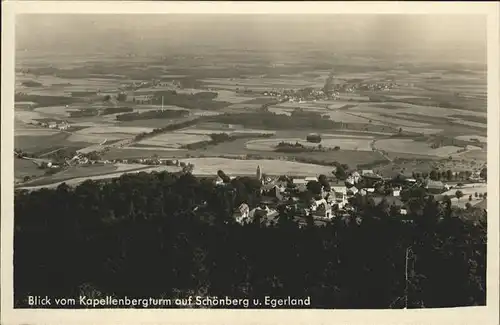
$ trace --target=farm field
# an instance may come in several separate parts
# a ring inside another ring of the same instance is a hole
[[[194,164],[194,174],[201,175],[216,175],[219,169],[223,169],[226,174],[231,175],[255,175],[257,166],[260,166],[264,173],[271,175],[280,175],[284,174],[302,176],[316,176],[319,174],[331,174],[332,167],[286,161],[274,160],[244,160],[221,158],[191,158],[187,159],[181,159],[182,162]]]
[[[184,145],[195,143],[203,141],[208,141],[211,139],[209,136],[202,134],[197,134],[177,133],[171,132],[173,133],[166,133],[142,140],[137,143],[143,146],[164,147],[178,149]]]
[[[486,162],[487,160],[487,150],[485,149],[481,149],[483,150],[475,150],[466,152],[460,155],[461,158],[476,161],[482,161]]]
[[[359,102],[353,101],[338,99],[336,100],[317,100],[314,104],[320,105],[324,105],[324,107],[330,110],[345,109],[348,107],[346,106],[353,107],[359,104],[357,103]],[[360,96],[359,98],[363,100],[367,100],[369,99],[365,96]]]
[[[371,116],[363,116],[363,113],[359,113],[355,114],[350,113],[341,111],[332,111],[324,109],[309,109],[309,111],[313,111],[321,113],[323,115],[327,115],[333,121],[347,123],[367,123],[371,120],[371,124],[376,125],[383,125],[388,124],[382,122],[371,119]],[[269,107],[269,111],[277,114],[281,114],[290,116],[294,109],[290,108],[284,108],[276,106],[271,106],[273,107]],[[300,105],[297,106],[301,107]]]
[[[222,90],[218,90],[217,92],[218,96],[216,98],[217,101],[226,101],[231,103],[236,104],[242,103],[250,101],[252,97],[243,96],[238,94],[236,94],[232,91]]]
[[[35,185],[29,185],[31,186],[24,185],[15,189],[32,190],[38,190],[44,188],[54,188],[58,186],[63,183],[65,183],[69,186],[75,186],[87,180],[95,180],[93,181],[109,179],[118,178],[124,174],[130,174],[142,172],[148,172],[157,171],[155,172],[165,171],[174,172],[179,171],[179,168],[172,166],[167,166],[153,167],[147,166],[147,167],[135,170],[131,170],[106,174],[102,174],[91,176],[85,175],[87,176],[78,177],[65,180],[61,180],[53,182],[48,179],[46,183]]]
[[[361,130],[342,129],[339,129],[335,130],[336,134],[326,134],[324,135],[338,136],[342,136],[342,134],[348,134],[350,135],[362,137],[367,136],[372,137],[389,136],[394,135],[394,133],[388,132],[369,131]]]
[[[150,158],[156,155],[161,158],[214,157],[227,157],[253,155],[268,159],[284,159],[288,157],[297,157],[297,159],[305,159],[329,164],[335,161],[348,164],[352,166],[383,160],[384,158],[376,152],[368,151],[357,151],[343,150],[327,152],[316,152],[296,153],[292,155],[270,151],[258,151],[250,150],[245,148],[246,139],[239,139],[233,142],[223,143],[213,146],[206,150],[201,149],[193,150],[181,150],[173,148],[137,147],[132,146],[121,148],[112,148],[103,154],[103,159],[122,159],[145,158]]]
[[[67,133],[59,132],[51,135],[43,136],[37,136],[36,134],[16,136],[14,138],[14,148],[20,149],[27,152],[39,152],[43,151],[48,148],[61,147],[68,147],[81,148],[86,147],[92,144],[91,142],[81,141],[76,142],[68,140],[71,135]]]
[[[461,119],[454,118],[451,120],[455,123],[473,127],[476,128],[480,128],[485,129],[487,128],[487,124],[485,123],[481,123],[470,121],[465,120]]]
[[[448,117],[455,114],[462,114],[471,116],[486,117],[487,113],[479,111],[473,111],[440,107],[428,105],[419,105],[401,102],[376,102],[374,103],[358,103],[357,106],[350,108],[349,110],[362,112],[375,113],[397,114],[398,113],[409,113],[413,115],[417,115],[439,117]]]
[[[379,114],[373,113],[361,113],[359,116],[370,119],[373,121],[378,120],[377,122],[389,125],[394,125],[404,127],[421,128],[425,128],[431,126],[430,124],[426,123],[422,123],[406,120],[408,119],[400,119],[396,117],[398,115],[394,115],[394,117],[380,116]]]
[[[104,148],[103,146],[99,144],[95,144],[90,146],[78,149],[76,152],[80,154],[86,154],[91,152],[98,151],[102,150]]]
[[[29,182],[23,183],[23,187],[29,187],[59,183],[70,180],[74,180],[86,177],[98,177],[114,175],[127,172],[144,170],[151,166],[136,164],[103,164],[101,165],[74,166],[53,175],[41,177]]]
[[[293,144],[298,143],[306,147],[317,147],[320,143],[323,148],[332,149],[337,146],[344,150],[365,151],[372,151],[370,145],[372,141],[371,139],[347,136],[346,135],[335,138],[323,138],[321,142],[317,144],[309,142],[301,138],[261,139],[248,141],[246,144],[246,148],[250,150],[267,151],[274,151],[277,145],[282,142]]]
[[[171,157],[175,157],[179,155],[180,150],[175,148],[168,148],[148,147],[126,146],[128,147],[116,148],[111,148],[106,152],[102,154],[102,158],[107,160],[122,159],[145,158],[151,158],[156,155],[159,157],[163,157],[167,158]],[[185,152],[184,150],[181,152]]]
[[[17,137],[47,137],[56,135],[62,133],[58,130],[51,129],[32,127],[26,127],[24,128],[15,128],[14,132],[14,136]]]
[[[261,90],[264,91],[270,88],[288,88],[323,87],[324,81],[319,80],[289,79],[254,78],[248,78],[244,79],[236,78],[231,78],[227,79],[221,78],[209,78],[201,80],[207,85],[205,86],[212,88],[231,89],[242,88],[257,91]]]
[[[68,141],[73,142],[86,142],[94,144],[97,144],[112,140],[117,140],[130,139],[134,136],[126,133],[100,133],[84,134],[80,134],[76,133],[69,136]]]
[[[176,121],[172,119],[146,119],[144,120],[124,121],[120,121],[117,125],[117,126],[122,127],[130,127],[149,128],[154,129],[163,127],[172,123]]]
[[[435,149],[430,148],[429,144],[425,143],[426,142],[415,141],[411,139],[383,139],[375,142],[375,147],[380,150],[396,153],[417,153],[421,155],[426,155],[440,157],[447,157],[453,154],[457,153],[457,151],[461,149],[461,147],[451,146],[445,146]]]
[[[97,144],[107,141],[116,140],[131,139],[138,134],[152,131],[152,128],[139,127],[111,126],[94,126],[79,130],[75,132],[69,136],[68,141],[77,142],[86,142],[90,143]]]
[[[226,111],[230,111],[249,110],[254,110],[258,109],[263,105],[261,104],[254,104],[242,102],[242,103],[233,104],[229,106],[224,110]]]
[[[38,112],[41,115],[49,117],[60,118],[69,117],[69,112],[72,110],[76,110],[81,107],[71,106],[71,109],[64,106],[49,106],[47,107],[38,107],[34,109],[34,112]]]
[[[102,127],[99,126],[95,127],[91,127],[87,128],[77,131],[78,134],[99,134],[120,133],[134,135],[145,132],[151,132],[153,128],[141,127],[136,127],[114,126],[108,126]]]
[[[445,130],[443,129],[430,128],[422,127],[414,127],[402,126],[401,129],[405,132],[409,132],[420,133],[425,135],[429,135],[441,133]]]
[[[328,115],[331,120],[346,123],[369,123],[373,125],[385,125],[397,127],[402,127],[404,131],[421,133],[426,134],[433,134],[445,132],[449,129],[455,129],[464,128],[459,132],[468,131],[470,132],[478,128],[482,129],[486,128],[486,123],[479,123],[477,118],[485,118],[485,113],[474,111],[465,111],[467,114],[460,114],[460,118],[456,117],[459,112],[463,112],[465,110],[451,109],[403,103],[382,103],[378,102],[374,103],[356,103],[350,102],[349,107],[345,110],[331,110],[342,107],[342,105],[328,104],[322,106],[319,102],[314,103],[283,103],[269,107],[269,111],[279,114],[291,115],[292,111],[296,108],[301,108],[310,111],[318,112],[323,115]]]
[[[29,160],[25,159],[16,159],[15,157],[14,162],[14,175],[15,179],[22,179],[26,176],[39,176],[44,175],[45,171],[39,168],[36,164]]]
[[[162,106],[161,105],[149,104],[136,104],[132,106],[138,111],[140,111],[157,110],[162,109]],[[185,108],[173,105],[165,105],[164,104],[163,109],[167,110],[185,110]]]
[[[483,183],[478,183],[480,184],[465,184],[464,186],[458,187],[451,189],[443,194],[443,195],[447,195],[451,198],[455,197],[456,191],[458,190],[462,192],[464,196],[459,200],[464,201],[464,205],[468,200],[468,196],[471,195],[475,198],[475,193],[487,193],[487,185]]]
[[[108,86],[112,89],[116,89],[116,83],[117,79],[95,78],[67,78],[57,77],[53,75],[36,75],[28,73],[16,73],[16,81],[21,82],[28,81],[32,80],[40,83],[45,87],[50,86],[56,86],[61,87],[65,86],[72,87],[88,87],[88,85],[92,85],[98,87],[104,87]]]
[[[399,161],[394,164],[387,163],[374,165],[373,168],[381,175],[388,177],[392,177],[400,173],[411,175],[412,172],[420,172],[418,173],[428,172],[433,169],[436,168],[440,170],[450,170],[458,172],[473,171],[480,171],[483,166],[481,163],[473,161],[466,161],[454,160],[450,161],[446,159],[440,160],[431,159],[428,157],[416,158],[414,156],[412,160]]]
[[[428,135],[437,134],[447,141],[451,138],[470,141],[476,138],[481,143],[486,143],[486,86],[484,73],[461,72],[457,69],[420,64],[408,65],[355,56],[336,57],[334,61],[317,64],[318,60],[288,52],[279,63],[256,50],[251,55],[230,51],[219,56],[208,52],[198,59],[187,58],[168,60],[144,57],[84,57],[77,59],[24,58],[17,63],[24,68],[35,69],[38,73],[17,73],[16,91],[31,95],[62,97],[40,100],[36,108],[29,110],[30,100],[36,104],[40,98],[20,98],[16,104],[25,109],[16,109],[15,146],[28,151],[39,151],[60,146],[69,146],[84,152],[105,148],[104,141],[131,140],[138,134],[165,126],[183,119],[158,119],[127,121],[119,121],[115,118],[119,113],[97,116],[69,117],[69,111],[87,108],[102,109],[106,107],[124,106],[143,112],[160,109],[158,104],[138,104],[133,98],[145,100],[156,92],[175,89],[177,93],[187,94],[210,91],[218,92],[216,100],[232,104],[219,109],[191,108],[189,118],[258,110],[265,104],[277,100],[270,96],[263,96],[263,92],[289,90],[310,87],[320,91],[331,74],[334,84],[368,85],[377,82],[391,82],[396,86],[389,90],[366,90],[340,91],[336,100],[321,100],[302,102],[286,102],[270,106],[268,111],[289,115],[296,108],[317,112],[331,120],[344,123],[340,129],[322,130],[322,148],[341,147],[336,151],[293,153],[274,152],[274,147],[280,142],[298,142],[306,146],[318,146],[306,141],[306,135],[319,130],[300,129],[266,130],[258,124],[251,128],[219,123],[200,123],[194,126],[161,134],[119,147],[112,147],[101,155],[103,159],[161,157],[170,158],[195,159],[195,173],[214,173],[214,168],[230,168],[226,172],[241,172],[253,174],[258,163],[266,173],[285,170],[309,173],[316,165],[300,165],[280,159],[308,159],[326,163],[337,161],[353,167],[388,160],[371,148],[373,140],[376,148],[385,151],[390,158],[407,158],[415,161],[380,164],[380,168],[389,172],[402,166],[425,169],[452,155],[453,168],[460,168],[462,159],[465,170],[473,168],[468,162],[473,161],[478,164],[486,159],[486,150],[469,147],[469,151],[458,154],[459,146],[447,146],[432,150],[428,143],[413,141],[410,134],[406,139],[383,139],[400,131]],[[63,133],[53,130],[29,127],[22,122],[48,118],[66,120],[79,130]],[[210,140],[211,133],[246,134],[249,138],[211,145],[206,148],[188,150],[180,149],[182,145]],[[79,169],[77,173],[68,171],[58,176],[79,179],[120,173],[121,172],[120,170]],[[115,98],[104,103],[103,97],[107,94],[114,98],[124,88],[128,98],[120,102]],[[146,84],[134,89],[132,83],[148,83],[153,79],[161,81],[159,86]],[[273,137],[264,139],[250,136],[261,133],[274,133]],[[266,159],[238,160],[227,157],[246,156]],[[16,168],[30,173],[31,166],[18,164]],[[164,109],[182,109],[176,106],[165,105]],[[46,68],[50,65],[66,70]],[[35,81],[29,86],[22,82]],[[173,81],[180,81],[178,87]]]
[[[42,119],[43,118],[47,116],[35,111],[33,111],[19,110],[19,109],[15,111],[15,119],[23,123],[31,123],[38,119]]]
[[[183,134],[190,135],[207,135],[219,133],[225,133],[230,135],[241,134],[251,135],[254,134],[258,135],[259,134],[274,134],[277,132],[270,130],[263,130],[244,128],[220,129],[208,128],[204,128],[191,127],[183,129],[174,131],[173,133]]]
[[[127,150],[130,152],[139,150],[140,151],[148,151],[150,152],[146,154],[146,157],[149,157],[149,155],[154,155],[156,151],[157,152],[163,152],[161,151],[171,152],[175,151],[176,152],[184,152],[185,150],[186,149],[181,149],[178,147],[168,147],[156,146],[144,144],[135,144],[135,145],[124,147],[120,149]],[[141,156],[133,156],[136,157],[143,157]],[[126,154],[124,158],[128,157]]]
[[[367,96],[351,93],[347,93],[343,94],[339,94],[338,98],[339,100],[348,101],[364,102],[369,101],[369,97]]]

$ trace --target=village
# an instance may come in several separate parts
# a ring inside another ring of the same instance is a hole
[[[454,205],[468,209],[474,206],[486,211],[486,192],[470,194],[461,200],[470,190],[485,188],[485,180],[478,175],[473,175],[469,178],[477,183],[460,184],[449,185],[442,182],[428,179],[415,179],[399,174],[391,178],[384,178],[371,170],[351,171],[344,182],[335,178],[324,175],[317,177],[290,177],[286,176],[274,177],[266,176],[258,165],[255,177],[261,182],[260,195],[260,204],[251,210],[247,203],[242,203],[234,212],[234,219],[241,224],[252,223],[256,218],[267,224],[276,223],[281,210],[294,215],[293,220],[301,226],[306,225],[310,219],[317,225],[322,225],[338,217],[344,217],[355,211],[356,207],[354,203],[356,198],[365,197],[370,205],[374,207],[384,204],[386,208],[390,210],[392,215],[396,214],[405,222],[413,222],[408,216],[410,207],[408,203],[411,193],[416,190],[422,197],[431,198],[440,204],[444,204],[448,201]],[[220,170],[215,183],[219,186],[227,186],[234,177],[228,177]]]
[[[71,127],[71,124],[66,121],[58,121],[52,120],[50,121],[32,121],[30,124],[38,126],[45,128],[53,129],[57,129],[62,131],[67,130]]]
[[[358,90],[363,91],[384,91],[392,89],[398,85],[392,82],[374,83],[353,83],[333,84],[329,85],[328,80],[322,90],[307,88],[295,90],[294,89],[288,90],[287,89],[271,90],[262,92],[263,96],[273,97],[282,102],[295,102],[302,103],[306,101],[331,100],[340,99],[340,93],[351,93]]]

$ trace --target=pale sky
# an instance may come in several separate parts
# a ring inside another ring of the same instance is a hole
[[[407,52],[419,56],[445,58],[450,60],[467,59],[484,61],[486,57],[486,20],[485,16],[459,15],[206,15],[168,15],[164,14],[150,15],[65,15],[31,15],[18,18],[16,26],[17,48],[43,49],[90,50],[95,44],[106,44],[110,49],[116,47],[147,47],[159,51],[165,51],[200,45],[210,45],[214,47],[247,47],[272,51],[280,49],[297,50],[296,44],[303,43],[328,51],[359,51],[361,55],[369,55],[370,51],[385,51],[389,54],[396,52]]]

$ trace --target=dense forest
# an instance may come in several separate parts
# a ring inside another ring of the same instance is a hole
[[[128,175],[106,182],[86,181],[74,189],[62,184],[58,188],[15,192],[14,276],[15,307],[27,307],[27,295],[66,297],[111,295],[115,297],[184,297],[194,295],[242,298],[285,297],[311,297],[311,308],[402,308],[407,304],[409,308],[484,305],[486,300],[486,220],[461,218],[449,205],[443,207],[434,201],[416,198],[409,216],[415,222],[404,222],[384,205],[373,207],[358,196],[357,209],[350,216],[335,218],[332,223],[319,227],[310,222],[300,229],[286,210],[279,208],[280,216],[276,223],[267,225],[257,220],[243,227],[232,220],[233,210],[246,201],[251,208],[259,204],[260,184],[255,178],[237,177],[224,186],[215,186],[210,179],[197,178],[188,173],[171,174],[163,172]]]
[[[168,119],[184,117],[189,115],[189,111],[185,110],[165,110],[161,109],[161,110],[148,111],[142,112],[136,112],[121,114],[116,116],[117,121],[130,121],[139,120],[152,119],[163,118]]]
[[[340,146],[330,147],[323,147],[320,143],[316,146],[307,146],[302,144],[297,141],[293,143],[282,141],[276,145],[274,151],[277,152],[293,153],[302,152],[312,152],[319,151],[323,152],[328,151],[336,151],[340,150]]]
[[[100,114],[103,115],[107,115],[120,113],[124,113],[133,112],[134,110],[133,108],[129,107],[107,107],[103,109]]]
[[[340,124],[327,118],[323,118],[318,112],[293,112],[291,116],[264,111],[256,113],[225,113],[212,118],[213,120],[221,123],[238,124],[248,127],[257,127],[267,129],[317,129],[326,130],[338,128]]]
[[[231,103],[224,101],[216,101],[218,93],[214,92],[199,92],[191,94],[185,93],[179,93],[173,90],[167,91],[159,91],[155,92],[152,102],[155,104],[162,104],[162,99],[164,105],[171,105],[189,109],[217,110],[231,105]]]
[[[98,109],[92,108],[87,108],[85,109],[81,109],[73,111],[69,111],[70,118],[71,117],[75,118],[80,117],[86,117],[97,116],[99,113]]]
[[[43,87],[43,84],[39,82],[32,80],[26,80],[28,81],[24,81],[20,83],[25,87]]]
[[[187,149],[193,150],[200,149],[205,149],[211,145],[216,145],[221,143],[234,141],[239,139],[254,138],[269,138],[273,136],[273,133],[237,133],[233,134],[221,133],[213,133],[209,135],[211,140],[207,140],[188,144],[182,146],[182,148]]]

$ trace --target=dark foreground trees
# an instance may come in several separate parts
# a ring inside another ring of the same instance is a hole
[[[433,206],[425,207],[415,223],[405,223],[390,214],[387,209],[363,209],[354,216],[336,219],[333,224],[323,227],[308,226],[300,230],[286,215],[273,226],[254,224],[240,226],[231,221],[231,211],[245,200],[253,207],[258,203],[259,192],[249,178],[235,179],[224,186],[215,187],[211,181],[184,175],[139,173],[103,184],[87,181],[73,190],[62,184],[56,189],[17,193],[15,199],[15,243],[14,262],[15,306],[27,306],[27,295],[66,297],[82,295],[111,295],[117,297],[186,297],[190,295],[228,296],[238,298],[288,297],[310,297],[313,308],[403,308],[405,304],[405,276],[408,275],[408,307],[447,307],[485,304],[486,225],[479,221],[466,221],[446,215],[440,220],[441,211]],[[406,255],[409,247],[412,251],[405,274]]]

